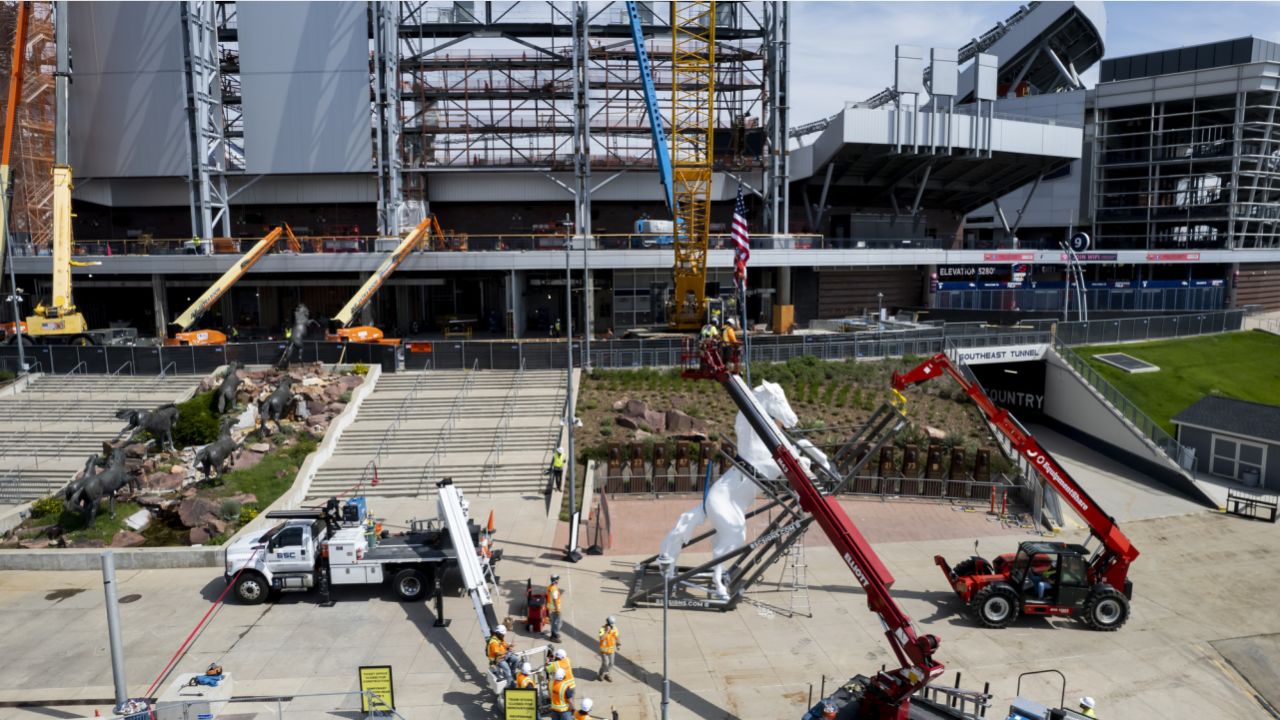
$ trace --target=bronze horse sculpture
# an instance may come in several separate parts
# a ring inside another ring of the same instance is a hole
[[[195,464],[201,468],[207,480],[213,478],[212,472],[216,467],[219,479],[225,474],[227,462],[233,457],[240,446],[239,442],[234,439],[231,430],[235,423],[235,418],[225,418],[222,422],[218,439],[200,449],[195,456]]]
[[[260,402],[258,407],[261,426],[264,430],[269,429],[268,422],[275,421],[277,431],[281,430],[280,420],[288,415],[293,402],[292,381],[286,374],[278,382],[275,390],[266,398]]]
[[[86,466],[86,472],[82,478],[69,484],[64,491],[64,507],[68,512],[81,514],[88,526],[92,526],[95,522],[100,503],[104,496],[109,498],[111,516],[115,517],[116,505],[116,493],[127,485],[136,491],[140,487],[136,478],[128,471],[125,461],[125,452],[123,448],[114,448],[111,453],[106,469],[98,471],[96,466],[97,454],[92,456]]]
[[[217,410],[219,414],[235,409],[236,393],[240,383],[237,373],[242,364],[237,361],[233,361],[227,365],[227,373],[217,391]]]
[[[294,323],[291,331],[288,335],[288,344],[277,365],[277,369],[285,369],[296,355],[301,360],[305,337],[312,323],[308,309],[305,304],[300,303],[294,310]]]
[[[171,451],[175,451],[173,434],[180,412],[174,404],[170,403],[152,411],[127,409],[116,412],[116,418],[129,421],[127,427],[119,433],[116,437],[129,433],[129,442],[138,434],[144,431],[149,433],[154,438],[161,441],[163,447],[167,447]]]

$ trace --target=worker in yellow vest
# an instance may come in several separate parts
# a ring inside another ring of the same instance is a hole
[[[611,674],[614,664],[616,652],[620,649],[619,632],[616,626],[616,620],[612,615],[606,618],[606,624],[598,631],[598,646],[601,657],[601,664],[598,676],[607,681],[612,682]]]
[[[512,673],[507,658],[513,645],[505,641],[506,629],[504,625],[496,625],[487,644],[486,654],[490,665],[497,673],[509,682],[512,678]]]
[[[586,720],[592,717],[589,713],[593,706],[593,700],[589,698],[584,698],[579,709],[576,710],[573,715],[574,720]]]
[[[550,618],[550,641],[555,642],[561,642],[560,634],[562,603],[562,592],[558,586],[559,575],[552,574],[550,578],[550,582],[546,591],[546,608]]]
[[[561,491],[565,462],[566,458],[562,447],[557,447],[553,453],[551,470],[555,484],[555,491]]]
[[[547,667],[547,671],[549,675],[554,674],[558,668],[564,671],[566,679],[575,680],[571,662],[567,656],[567,652],[562,648],[558,648],[552,654]]]
[[[552,720],[574,720],[571,711],[575,685],[574,680],[567,678],[563,669],[557,668],[549,688],[549,701]]]

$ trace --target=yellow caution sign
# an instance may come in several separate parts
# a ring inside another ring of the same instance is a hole
[[[360,689],[362,693],[362,712],[366,713],[383,710],[394,709],[394,698],[392,670],[391,666],[362,666],[358,668],[359,675]]]
[[[509,687],[504,691],[504,703],[505,711],[504,720],[538,720],[537,707],[537,690],[532,688],[524,688],[520,689]]]

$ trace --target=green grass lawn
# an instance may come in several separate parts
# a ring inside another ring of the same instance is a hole
[[[1250,331],[1183,339],[1120,345],[1080,347],[1073,349],[1088,361],[1095,369],[1149,416],[1171,434],[1176,430],[1169,419],[1208,393],[1268,404],[1280,404],[1280,337],[1259,331]],[[1092,358],[1108,352],[1122,352],[1161,367],[1158,372],[1131,374]]]

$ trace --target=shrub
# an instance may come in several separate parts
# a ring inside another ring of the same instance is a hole
[[[219,507],[219,515],[223,520],[232,521],[239,519],[242,511],[242,507],[240,502],[234,499],[229,498],[223,500]]]
[[[196,395],[189,400],[177,406],[180,412],[174,431],[174,442],[177,447],[183,447],[205,445],[217,439],[220,427],[219,419],[214,408],[216,389]]]
[[[842,384],[835,398],[835,405],[840,406],[847,406],[850,388],[850,386],[846,384]]]
[[[239,524],[243,526],[247,524],[257,517],[259,513],[258,509],[250,505],[245,505],[240,509],[239,518]]]
[[[13,371],[5,370],[0,370],[0,384],[6,383],[10,382],[14,380],[16,376]]]
[[[369,366],[361,362],[357,362],[351,369],[352,373],[358,376],[366,376],[369,370]]]
[[[31,506],[31,516],[34,518],[40,518],[57,515],[63,510],[63,504],[61,499],[55,496],[51,496],[35,500]]]

